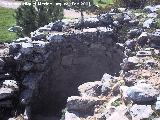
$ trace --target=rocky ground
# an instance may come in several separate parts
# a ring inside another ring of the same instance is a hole
[[[159,29],[156,29],[156,22],[159,21],[158,13],[159,5],[153,7],[149,6],[144,8],[144,9],[141,13],[137,13],[137,11],[125,10],[120,13],[116,13],[117,16],[123,15],[122,13],[126,15],[126,20],[133,24],[129,27],[124,26],[125,30],[123,34],[126,36],[126,40],[123,45],[125,49],[124,53],[126,56],[123,61],[121,65],[122,70],[120,72],[120,76],[118,77],[112,76],[106,73],[102,77],[101,81],[97,80],[99,81],[85,83],[78,87],[79,92],[81,96],[72,96],[68,98],[67,103],[65,116],[65,120],[143,120],[160,120],[160,95],[159,97],[160,83],[159,81],[160,77],[160,67],[159,50],[160,46],[159,41]],[[121,21],[117,21],[115,21],[119,23]],[[115,13],[110,12],[114,15]],[[118,20],[121,18],[118,17]]]

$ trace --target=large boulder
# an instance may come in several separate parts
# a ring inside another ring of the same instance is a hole
[[[123,96],[124,100],[130,100],[134,102],[134,103],[141,104],[153,104],[154,101],[155,103],[158,94],[160,93],[155,89],[153,88],[151,84],[142,83],[134,86],[128,87],[122,87],[121,85],[122,98]]]
[[[96,82],[91,82],[85,83],[79,86],[78,89],[80,93],[80,95],[84,97],[87,96],[97,97],[101,95],[101,91],[102,83],[101,81],[94,81]]]

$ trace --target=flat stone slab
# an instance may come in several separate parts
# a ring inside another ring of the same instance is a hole
[[[0,88],[0,100],[7,98],[9,98],[13,96],[14,94],[14,90],[10,88]]]
[[[141,57],[152,56],[152,52],[150,51],[138,51],[136,55],[137,57]]]
[[[95,105],[100,105],[104,103],[106,101],[104,100],[93,97],[86,97],[72,96],[73,97],[69,97],[67,101],[67,110],[69,111],[86,112],[88,113],[93,112]]]
[[[130,110],[130,115],[132,116],[132,120],[138,120],[147,119],[151,116],[154,111],[151,109],[151,105],[133,105]]]

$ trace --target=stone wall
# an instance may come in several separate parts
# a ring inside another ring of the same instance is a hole
[[[19,112],[16,114],[24,113],[24,119],[35,119],[34,116],[39,114],[44,115],[53,115],[57,116],[61,115],[61,110],[65,107],[66,103],[68,97],[74,95],[78,95],[77,87],[85,82],[94,81],[101,78],[104,73],[107,72],[113,75],[118,74],[120,69],[120,64],[123,58],[123,49],[120,45],[116,43],[117,39],[113,31],[104,27],[99,27],[97,28],[91,28],[82,30],[74,30],[69,32],[65,32],[49,31],[47,34],[43,32],[40,34],[35,34],[30,38],[27,37],[18,39],[9,44],[7,48],[8,49],[7,56],[4,56],[5,62],[4,62],[6,70],[17,83],[19,90],[16,94],[19,97],[16,97],[18,104],[15,108]],[[15,84],[10,83],[11,86]],[[20,106],[21,110],[17,108]]]
[[[99,31],[99,33],[96,31],[92,32],[86,32],[80,33],[76,35],[74,34],[64,35],[64,40],[60,42],[56,43],[55,42],[48,45],[52,48],[49,49],[51,53],[47,59],[47,66],[45,70],[39,83],[38,91],[40,96],[35,98],[35,103],[33,104],[34,110],[37,113],[49,113],[49,108],[51,112],[56,111],[58,114],[66,104],[66,100],[68,96],[77,95],[78,93],[77,87],[85,82],[91,81],[95,81],[96,79],[100,79],[102,75],[106,72],[113,74],[118,73],[120,69],[120,63],[123,57],[122,50],[117,46],[115,41],[113,35],[106,32]],[[53,49],[56,45],[58,50]]]

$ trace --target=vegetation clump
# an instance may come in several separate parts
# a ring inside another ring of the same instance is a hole
[[[17,23],[17,25],[22,27],[23,29],[23,34],[28,36],[30,33],[38,28],[43,26],[49,23],[49,22],[53,22],[57,20],[59,20],[63,18],[63,10],[62,6],[57,5],[55,4],[59,1],[57,0],[46,0],[42,2],[46,2],[51,3],[53,4],[45,5],[33,5],[33,2],[36,0],[30,0],[31,5],[30,6],[26,5],[21,5],[16,11],[16,16],[15,16]],[[41,2],[41,0],[38,1]]]

